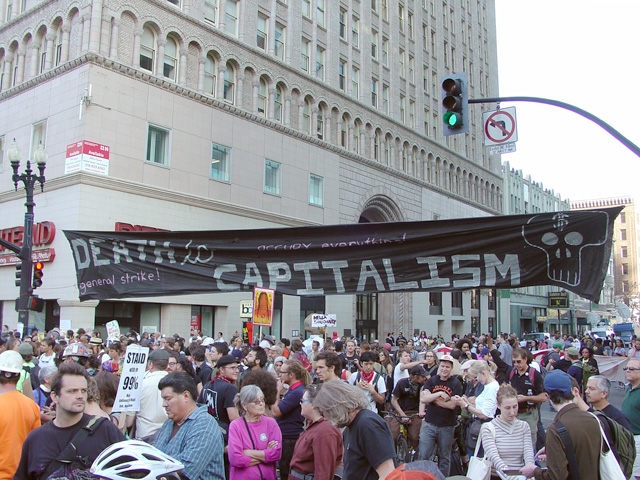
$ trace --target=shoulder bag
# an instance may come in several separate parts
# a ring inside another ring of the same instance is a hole
[[[601,447],[599,463],[600,475],[601,478],[609,480],[626,480],[626,477],[621,468],[612,450],[607,437],[604,432],[601,424],[597,417],[592,413],[589,412],[598,422],[601,435]],[[602,451],[605,443],[608,448],[606,452]]]
[[[249,436],[253,449],[256,450],[256,447],[249,428],[247,423],[246,418],[242,417]],[[259,464],[256,465],[260,473],[260,480],[264,480],[261,469]]]
[[[476,480],[489,480],[491,476],[491,462],[487,459],[478,457],[480,446],[482,442],[482,438],[479,434],[475,449],[474,456],[470,458],[469,462],[468,467],[467,477]]]
[[[87,468],[91,465],[87,458],[78,456],[77,445],[81,445],[85,441],[87,437],[93,434],[106,419],[105,417],[93,417],[89,422],[76,433],[64,450],[60,453],[58,457],[52,460],[48,465],[39,478],[46,479],[64,464],[69,464],[76,462]]]

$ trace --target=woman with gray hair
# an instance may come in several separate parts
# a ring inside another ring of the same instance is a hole
[[[276,465],[281,456],[282,436],[277,423],[274,419],[265,416],[265,398],[261,389],[255,385],[245,385],[235,397],[234,402],[240,414],[240,418],[232,421],[229,428],[228,454],[230,466],[230,480],[276,480]]]
[[[314,406],[318,408],[324,417],[338,428],[346,427],[343,433],[343,442],[346,447],[343,458],[344,466],[343,478],[349,479],[356,478],[386,478],[394,469],[394,461],[396,456],[393,439],[389,427],[380,416],[368,409],[368,401],[363,392],[358,388],[339,380],[331,380],[321,385],[313,401]]]

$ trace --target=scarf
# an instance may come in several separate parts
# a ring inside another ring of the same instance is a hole
[[[219,370],[214,378],[214,381],[218,379],[230,384],[234,384],[234,381],[231,380],[225,376],[221,375]]]
[[[372,380],[375,374],[375,370],[368,374],[368,375],[364,373],[364,371],[361,372],[361,379],[365,381],[367,383],[371,383]]]

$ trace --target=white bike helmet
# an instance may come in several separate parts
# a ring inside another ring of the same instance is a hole
[[[154,480],[167,477],[172,473],[184,469],[184,465],[152,446],[144,442],[135,440],[129,440],[116,443],[108,447],[96,458],[91,467],[90,472],[94,475],[112,480],[126,480],[135,479]]]

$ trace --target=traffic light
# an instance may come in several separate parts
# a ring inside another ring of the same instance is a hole
[[[43,271],[44,263],[42,262],[35,262],[33,268],[33,280],[32,285],[34,289],[39,288],[42,284]]]
[[[44,308],[45,302],[45,300],[35,295],[34,295],[29,298],[29,307],[28,305],[29,310],[38,312],[42,312]]]
[[[15,265],[16,269],[15,276],[16,277],[15,284],[18,287],[22,286],[21,285],[22,271],[22,266],[23,268],[22,262]]]
[[[467,133],[469,129],[469,111],[468,107],[467,78],[466,73],[460,73],[447,76],[443,78],[441,83],[443,95],[442,103],[444,112],[443,115],[443,134],[446,136],[463,133]]]

